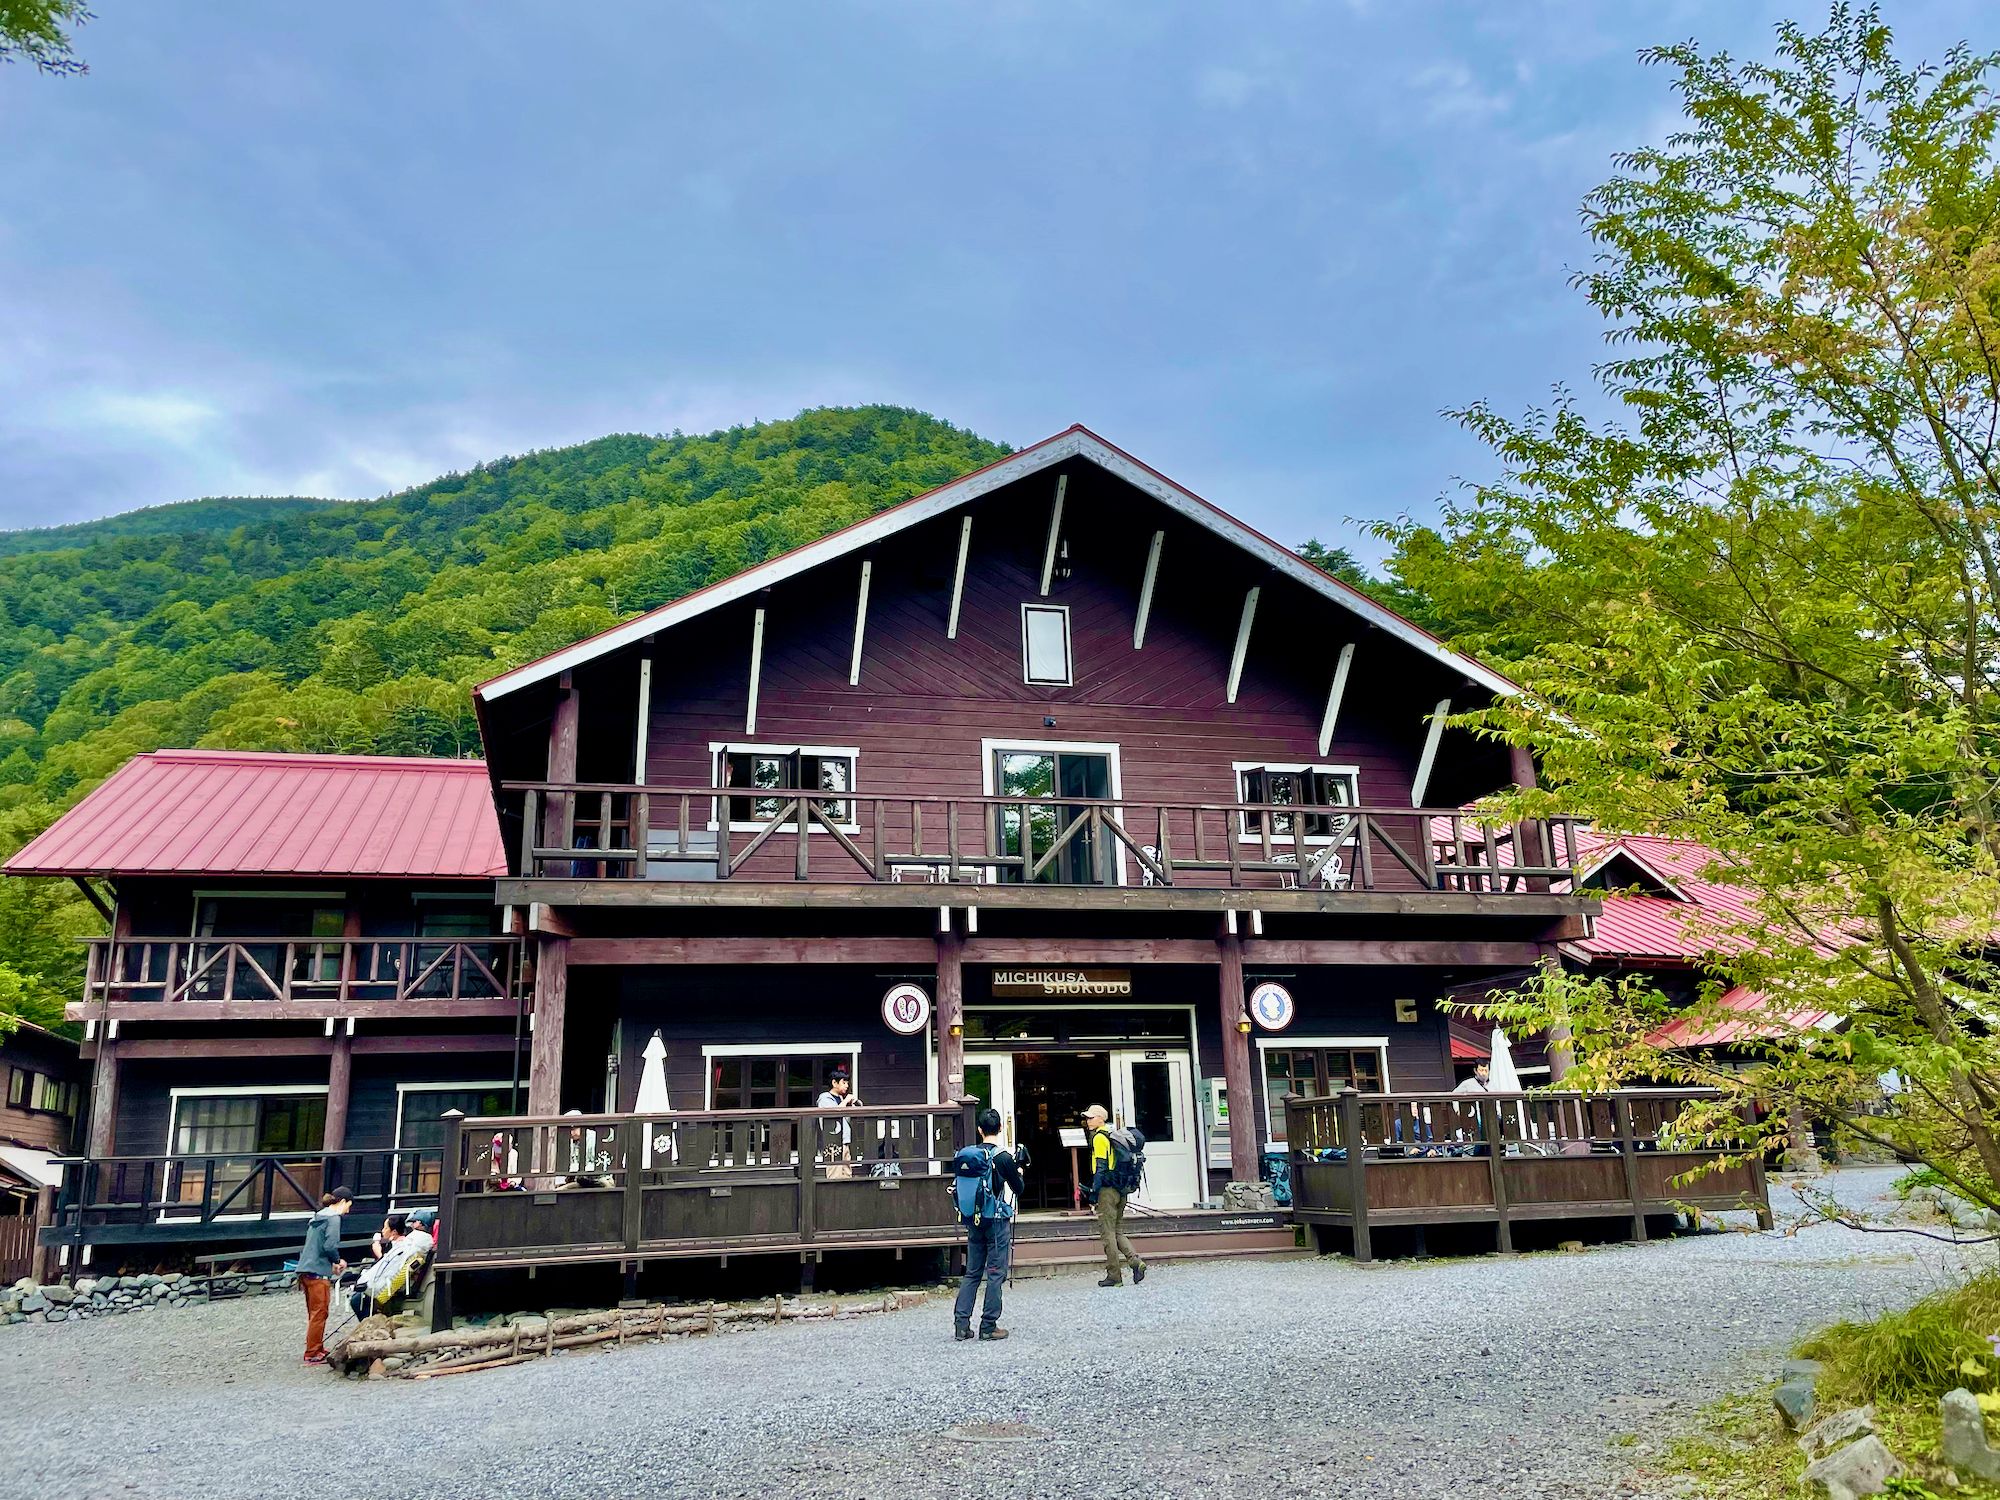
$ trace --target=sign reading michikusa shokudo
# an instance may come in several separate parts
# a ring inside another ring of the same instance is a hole
[[[900,1035],[914,1035],[924,1031],[928,1024],[931,1010],[930,999],[925,990],[916,984],[907,982],[894,985],[885,994],[882,1005],[883,1018],[889,1029]]]
[[[995,969],[990,990],[996,998],[1110,998],[1129,997],[1132,993],[1131,971],[1119,969],[1067,969],[1048,967]]]

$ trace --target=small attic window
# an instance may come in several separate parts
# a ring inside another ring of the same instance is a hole
[[[1622,851],[1612,855],[1578,882],[1581,889],[1604,891],[1631,891],[1635,889],[1649,896],[1679,902],[1687,902],[1686,895]]]
[[[1023,664],[1024,681],[1031,685],[1069,685],[1073,680],[1068,608],[1056,606],[1022,605]]]

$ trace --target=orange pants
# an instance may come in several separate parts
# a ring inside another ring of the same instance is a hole
[[[305,1297],[308,1317],[305,1353],[306,1359],[324,1359],[326,1352],[323,1341],[329,1312],[331,1285],[326,1277],[301,1273],[296,1279]]]

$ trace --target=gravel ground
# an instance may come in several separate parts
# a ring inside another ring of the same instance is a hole
[[[1632,1493],[1619,1475],[1648,1449],[1617,1445],[1619,1434],[1657,1435],[1682,1411],[1768,1377],[1785,1347],[1826,1322],[1899,1306],[1941,1283],[1975,1251],[1824,1226],[1785,1236],[1781,1216],[1797,1206],[1774,1189],[1781,1232],[1714,1234],[1585,1253],[1358,1265],[1336,1258],[1162,1264],[1142,1287],[1100,1291],[1083,1272],[1020,1282],[1008,1297],[1008,1343],[953,1344],[944,1305],[844,1325],[803,1325],[590,1354],[428,1382],[345,1382],[296,1362],[302,1310],[287,1296],[0,1335],[0,1496],[280,1497],[368,1487],[444,1500],[456,1497],[747,1496],[926,1497],[953,1491],[1000,1496],[1204,1496],[1364,1492],[1393,1497],[1577,1497]],[[1825,1179],[1855,1204],[1879,1199],[1896,1173],[1862,1168]]]

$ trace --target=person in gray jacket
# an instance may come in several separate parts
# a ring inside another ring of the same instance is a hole
[[[308,1223],[304,1245],[297,1260],[297,1281],[306,1299],[308,1322],[304,1364],[321,1365],[327,1362],[324,1337],[331,1297],[331,1280],[347,1268],[340,1254],[340,1221],[352,1207],[352,1193],[348,1188],[337,1187],[322,1195],[321,1206]]]

